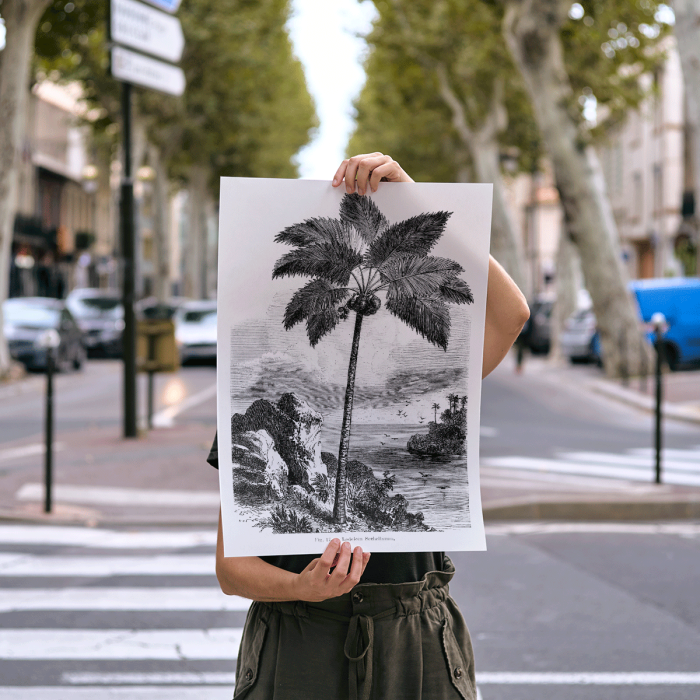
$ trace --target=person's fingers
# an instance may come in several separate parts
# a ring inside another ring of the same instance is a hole
[[[341,185],[346,172],[349,161],[348,159],[344,159],[341,163],[334,176],[332,182],[333,187],[337,187]]]
[[[363,552],[362,559],[362,568],[361,575],[363,575],[368,563],[370,559],[370,553],[368,552]]]
[[[380,182],[384,180],[392,182],[406,181],[410,180],[399,164],[394,160],[389,158],[389,160],[375,167],[372,172],[369,185],[372,191],[376,192]]]
[[[331,582],[332,584],[337,585],[344,581],[348,573],[351,555],[351,545],[347,542],[343,542],[340,551],[340,555],[336,566],[330,576]]]
[[[356,177],[358,192],[361,196],[366,193],[369,183],[370,177],[375,169],[385,164],[392,162],[391,156],[383,155],[375,156],[364,158],[360,161],[358,168]]]
[[[319,559],[317,566],[314,567],[314,570],[320,572],[320,575],[326,577],[330,569],[334,564],[340,545],[340,539],[334,538],[328,545]]]
[[[361,547],[358,546],[354,549],[351,566],[347,576],[343,584],[343,593],[348,592],[360,582],[363,569],[363,553]]]
[[[376,152],[371,154],[362,154],[351,157],[348,161],[344,176],[345,180],[346,192],[349,194],[355,192],[355,183],[359,167],[365,159],[380,157],[383,157],[381,153]]]
[[[301,573],[313,571],[320,561],[320,558],[316,558],[307,564],[307,565]]]

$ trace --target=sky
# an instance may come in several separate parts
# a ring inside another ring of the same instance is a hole
[[[366,46],[361,36],[369,31],[376,11],[371,1],[343,0],[292,0],[292,14],[288,26],[296,54],[303,64],[309,89],[315,101],[320,126],[312,142],[298,154],[300,177],[310,179],[330,179],[344,156],[347,142],[353,128],[352,101],[359,94],[365,79],[362,61]]]

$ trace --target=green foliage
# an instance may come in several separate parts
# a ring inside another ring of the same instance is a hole
[[[534,167],[542,148],[529,101],[507,49],[501,30],[504,3],[466,0],[374,0],[379,16],[367,40],[370,50],[366,63],[367,81],[355,104],[358,124],[347,149],[352,153],[378,149],[394,156],[415,179],[423,181],[459,181],[470,177],[470,159],[454,128],[452,112],[442,100],[435,71],[441,65],[464,109],[469,128],[477,130],[484,124],[495,89],[503,91],[509,126],[498,136],[502,148],[516,157],[515,168],[529,171]],[[571,111],[581,126],[581,139],[598,138],[621,121],[631,107],[636,107],[648,93],[639,83],[639,74],[654,70],[665,57],[659,43],[668,34],[668,27],[653,20],[660,3],[649,0],[586,1],[581,3],[585,14],[578,19],[569,19],[562,30],[565,59],[573,91]],[[598,102],[600,125],[592,130],[583,117],[584,106],[594,97]]]
[[[309,140],[309,132],[316,124],[315,111],[299,61],[294,56],[285,25],[288,15],[288,0],[187,0],[178,12],[186,43],[181,65],[187,80],[186,94],[178,98],[136,88],[136,114],[147,121],[149,139],[161,147],[169,162],[170,176],[185,179],[191,165],[204,165],[211,173],[212,194],[217,195],[220,175],[241,176],[295,177],[297,172],[291,158]],[[115,139],[118,134],[119,112],[119,84],[108,75],[109,58],[106,49],[106,3],[102,0],[55,0],[39,23],[36,40],[37,72],[53,80],[81,81],[86,102],[93,108],[93,127]]]
[[[317,497],[324,503],[328,502],[333,492],[334,485],[333,480],[330,479],[327,474],[317,473],[312,480],[311,484]]]

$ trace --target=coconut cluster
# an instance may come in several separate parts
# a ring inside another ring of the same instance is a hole
[[[365,316],[375,315],[381,306],[381,301],[379,297],[374,294],[362,295],[356,293],[350,298],[346,304],[338,309],[341,319],[346,319],[350,311],[354,311],[358,314]]]

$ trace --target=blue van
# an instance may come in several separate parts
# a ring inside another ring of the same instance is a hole
[[[676,369],[681,365],[700,361],[700,278],[660,278],[654,279],[636,280],[630,283],[629,288],[635,295],[638,303],[641,319],[648,324],[653,314],[659,312],[663,313],[669,326],[664,336],[667,363],[671,369]]]

